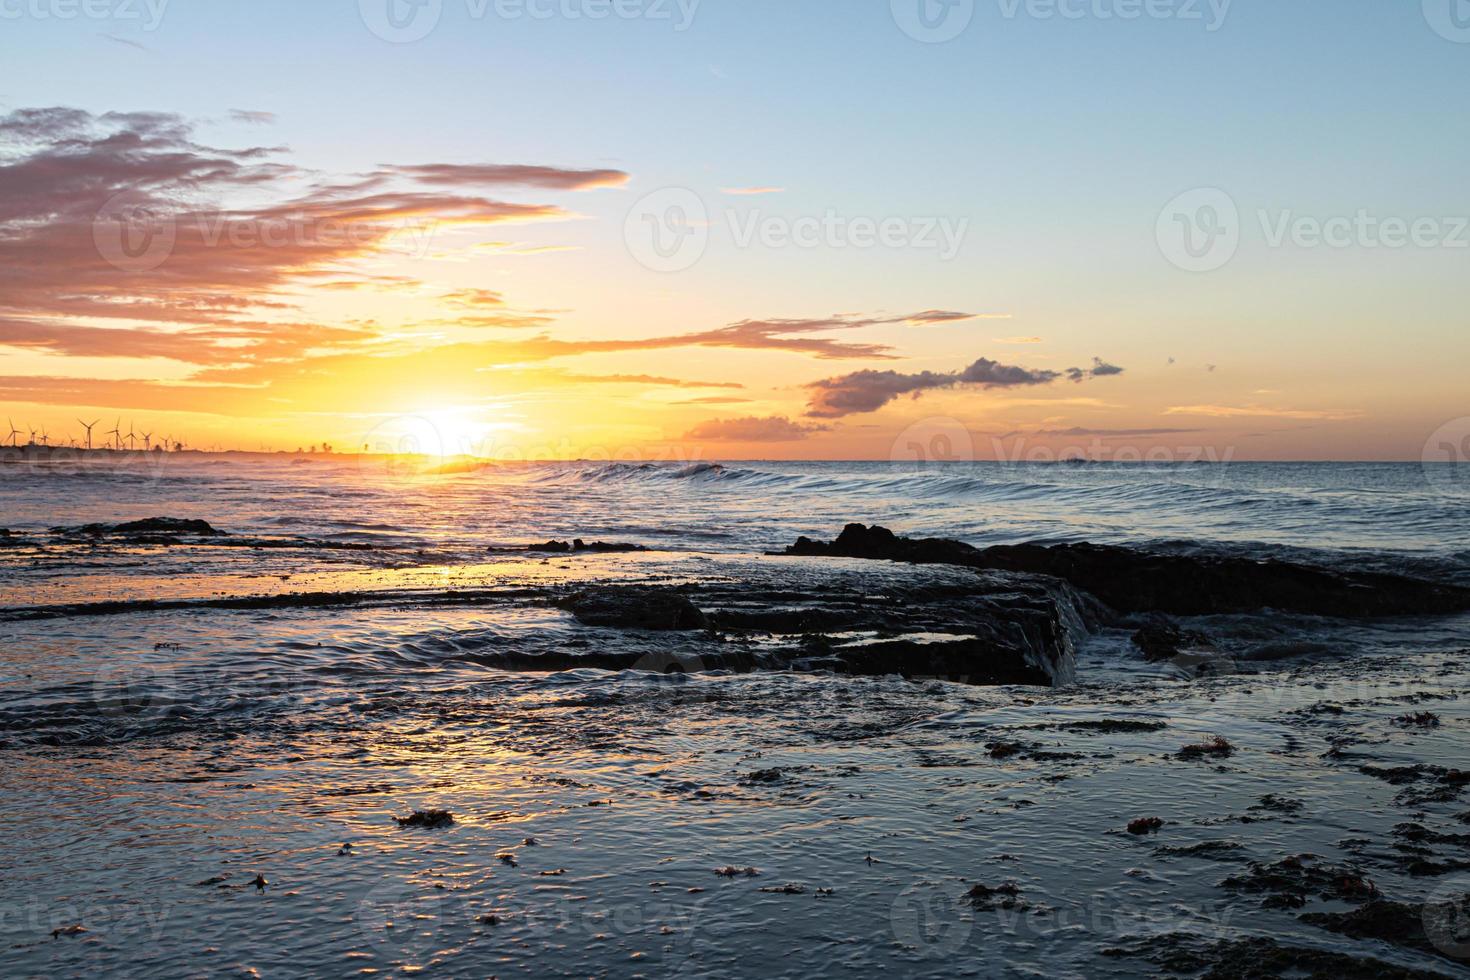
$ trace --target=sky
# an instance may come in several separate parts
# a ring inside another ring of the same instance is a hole
[[[1470,436],[1465,393],[1470,134],[1461,121],[1470,83],[1470,5],[1454,0],[397,0],[0,0],[0,422],[58,445],[117,428],[206,448],[418,449],[506,458],[1103,459],[1420,459],[1446,430]]]

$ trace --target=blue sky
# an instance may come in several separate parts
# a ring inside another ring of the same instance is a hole
[[[522,304],[563,309],[559,336],[646,336],[758,318],[933,309],[1009,313],[1010,323],[921,333],[897,326],[883,333],[920,370],[955,370],[981,355],[998,356],[994,335],[1039,335],[1046,343],[1031,353],[1059,368],[1100,356],[1126,364],[1136,396],[1107,399],[1133,421],[1173,409],[1197,386],[1202,403],[1360,413],[1323,436],[1332,452],[1415,456],[1418,439],[1458,412],[1467,250],[1269,247],[1256,215],[1446,217],[1470,212],[1463,190],[1470,136],[1460,122],[1470,81],[1470,46],[1436,34],[1419,2],[1237,0],[1223,9],[1191,0],[1157,4],[1164,17],[1102,18],[1130,0],[1065,4],[1080,17],[1042,16],[1051,6],[978,0],[969,27],[948,43],[922,43],[901,31],[888,0],[702,0],[685,31],[675,0],[666,19],[504,18],[464,0],[445,0],[435,29],[416,43],[389,44],[369,31],[357,1],[225,3],[171,0],[153,31],[144,0],[92,0],[122,17],[58,19],[59,0],[0,0],[0,108],[64,105],[93,111],[163,109],[200,122],[198,139],[215,146],[285,145],[294,166],[347,175],[392,162],[499,162],[626,170],[628,186],[567,201],[587,220],[527,230],[528,242],[577,245],[580,253],[484,271]],[[813,215],[939,217],[968,223],[963,248],[951,262],[917,250],[740,248],[722,215],[731,209],[791,220]],[[627,257],[622,220],[637,196],[664,187],[693,188],[715,214],[707,256],[677,277],[652,272]],[[1239,253],[1207,276],[1183,271],[1161,257],[1155,218],[1172,197],[1195,188],[1223,188],[1243,213]],[[770,368],[773,387],[804,384],[813,367],[784,360]],[[232,108],[275,113],[268,127],[229,121]],[[781,187],[761,198],[728,198],[723,187]],[[1203,373],[1187,382],[1165,371],[1168,359]],[[1283,435],[1278,451],[1301,456],[1311,447]]]

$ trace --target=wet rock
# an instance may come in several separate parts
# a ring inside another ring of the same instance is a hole
[[[1124,734],[1147,733],[1162,731],[1168,727],[1166,722],[1102,719],[1103,720],[1061,723],[1050,726],[1059,730],[1079,732],[1089,734]]]
[[[1190,652],[1205,651],[1214,652],[1214,646],[1209,637],[1199,631],[1185,630],[1173,621],[1163,617],[1156,617],[1133,634],[1132,641],[1144,655],[1145,661],[1152,663],[1173,660]]]
[[[885,528],[851,524],[830,544],[803,538],[784,552],[788,555],[872,559],[924,564],[945,564],[1053,576],[1104,601],[1115,610],[1130,613],[1162,612],[1177,615],[1202,615],[1270,609],[1349,618],[1452,613],[1470,609],[1470,589],[1389,574],[1339,571],[1276,560],[1262,560],[1224,555],[1164,554],[1090,543],[1052,545],[1028,544],[983,549],[951,540],[902,538]]]
[[[791,895],[800,895],[806,893],[806,888],[799,884],[792,883],[779,886],[769,886],[760,888],[759,891],[765,893]]]
[[[1381,940],[1407,949],[1438,955],[1447,955],[1457,948],[1464,950],[1464,944],[1443,941],[1454,936],[1454,923],[1470,921],[1470,895],[1462,895],[1457,899],[1432,905],[1402,903],[1379,898],[1351,911],[1336,913],[1310,913],[1299,916],[1302,921],[1331,932],[1357,939]],[[1444,945],[1436,945],[1436,937]]]
[[[1425,764],[1417,764],[1412,766],[1386,767],[1367,765],[1358,767],[1361,773],[1380,779],[1394,786],[1404,787],[1394,800],[1401,805],[1416,806],[1426,803],[1452,802],[1459,798],[1465,787],[1470,784],[1470,771],[1447,769],[1443,767]]]
[[[981,884],[974,885],[966,895],[967,900],[978,909],[986,911],[997,909],[1010,910],[1026,906],[1020,899],[1020,888],[1013,882],[1008,882],[992,887]]]
[[[217,530],[206,521],[163,517],[114,524],[96,523],[73,528],[52,528],[53,533],[68,535],[78,535],[95,537],[117,535],[131,536],[138,535],[187,535],[199,537],[223,537],[226,532]]]
[[[731,878],[742,877],[755,877],[760,874],[759,870],[753,867],[746,867],[742,868],[734,866],[727,866],[721,868],[715,869],[714,874],[721,877]]]
[[[650,551],[647,547],[635,544],[595,542],[589,544],[580,539],[576,539],[570,542],[554,540],[529,546],[524,550],[533,553],[561,554],[594,553],[612,554],[617,553],[638,553]]]
[[[1229,758],[1235,750],[1232,744],[1222,737],[1218,735],[1204,742],[1184,746],[1178,753],[1179,758],[1189,760],[1205,758]]]
[[[591,626],[662,631],[682,631],[707,629],[709,625],[708,618],[685,594],[674,589],[632,586],[608,586],[586,590],[560,600],[555,604],[570,612],[583,624]]]
[[[780,768],[769,768],[771,769],[758,770],[741,776],[738,781],[743,785],[772,785],[784,781],[787,770]]]
[[[1203,977],[1207,980],[1273,980],[1280,977],[1300,977],[1315,980],[1444,980],[1448,974],[1409,969],[1371,958],[1307,947],[1286,946],[1270,939],[1257,937],[1209,942],[1189,933],[1170,933],[1104,949],[1102,955],[1112,958],[1139,958],[1154,964],[1171,976]]]
[[[1164,825],[1164,821],[1157,817],[1149,817],[1132,820],[1127,827],[1128,833],[1139,836],[1144,836],[1158,832]]]
[[[54,940],[62,936],[74,936],[87,933],[88,931],[85,927],[79,924],[74,924],[54,929],[51,933],[52,939]]]
[[[451,826],[455,823],[455,819],[451,812],[444,810],[430,810],[426,811],[416,811],[407,817],[394,817],[395,821],[403,828],[441,829]]]
[[[1004,759],[1013,757],[1024,751],[1025,746],[1019,743],[999,741],[987,744],[988,754],[993,759]]]
[[[1407,714],[1397,717],[1394,723],[1401,727],[1418,727],[1423,728],[1438,727],[1442,724],[1440,716],[1432,712],[1420,712]]]
[[[847,526],[835,541],[826,543],[803,537],[785,551],[786,555],[812,557],[839,557],[895,561],[919,564],[953,564],[980,567],[980,551],[969,544],[943,539],[912,539],[899,537],[886,528],[855,523]]]
[[[1282,909],[1303,907],[1312,899],[1364,902],[1379,896],[1378,888],[1355,868],[1321,864],[1314,855],[1298,855],[1270,864],[1251,861],[1248,872],[1230,877],[1220,883],[1220,887],[1239,893],[1263,895],[1262,907]]]
[[[1123,612],[1164,612],[1176,615],[1205,615],[1270,609],[1349,618],[1452,613],[1470,609],[1470,589],[1379,573],[1342,572],[1275,560],[1257,560],[1240,557],[1158,554],[1120,547],[1090,544],[1032,545],[991,547],[982,553],[981,566],[1050,575],[1063,579]]]
[[[1257,804],[1252,805],[1249,809],[1253,811],[1267,811],[1285,814],[1297,814],[1304,810],[1304,805],[1300,800],[1278,796],[1274,794],[1268,794],[1260,798]]]
[[[1156,853],[1163,855],[1222,861],[1227,860],[1236,860],[1243,848],[1241,844],[1229,841],[1214,840],[1183,846],[1168,846],[1158,848]]]

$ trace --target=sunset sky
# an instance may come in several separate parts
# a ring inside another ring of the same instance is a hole
[[[1156,449],[1240,459],[1419,459],[1430,433],[1466,413],[1467,326],[1470,39],[1421,2],[1175,2],[1130,19],[1128,0],[1041,4],[993,0],[929,10],[968,21],[915,20],[903,0],[620,0],[564,0],[392,0],[252,0],[0,0],[0,421],[47,431],[53,444],[83,437],[77,418],[178,437],[196,446],[290,449],[322,441],[350,450],[426,423],[450,451],[514,457],[907,458],[914,442],[980,458],[1034,450],[1099,454]]]

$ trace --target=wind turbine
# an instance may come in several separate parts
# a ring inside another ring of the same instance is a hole
[[[129,451],[134,450],[136,440],[133,425],[130,421],[130,429],[127,438]]]
[[[49,446],[49,433],[43,428],[41,431],[41,445],[45,446]]]
[[[38,430],[35,429],[28,426],[29,434],[29,445],[35,446],[37,441],[35,441]]]
[[[145,451],[151,451],[151,440],[152,432],[145,432],[141,434],[145,444]]]
[[[11,419],[7,417],[7,422],[10,427],[10,431],[8,437],[13,448],[17,446],[17,438],[20,433],[21,435],[21,430],[16,429]]]
[[[100,419],[90,424],[85,423],[78,419],[77,421],[83,426],[86,431],[86,439],[87,443],[86,447],[88,451],[92,451],[92,431],[96,424],[100,424]]]
[[[118,419],[113,430],[110,430],[107,434],[114,437],[113,441],[116,449],[121,451],[120,419]]]

